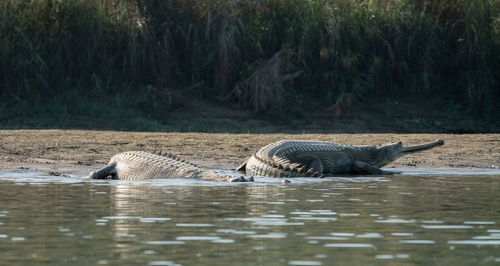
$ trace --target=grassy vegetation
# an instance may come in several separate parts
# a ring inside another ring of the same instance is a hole
[[[394,116],[387,103],[433,100],[440,112],[450,113],[450,120],[480,121],[478,131],[498,131],[500,118],[500,0],[356,0],[171,0],[165,1],[143,0],[0,0],[0,128],[81,127],[132,130],[171,130],[181,120],[196,121],[200,118],[175,119],[175,110],[192,107],[196,100],[233,105],[237,108],[250,109],[257,115],[287,122],[305,120],[311,112],[320,113],[335,108],[358,113],[359,106],[371,106],[368,112],[382,112],[389,118]],[[264,64],[280,51],[284,55],[273,64]],[[300,73],[292,79],[281,81],[288,73]],[[242,88],[247,91],[235,93],[234,88]],[[183,130],[186,122],[180,122]]]

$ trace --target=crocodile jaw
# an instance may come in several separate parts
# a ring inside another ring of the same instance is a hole
[[[405,147],[401,147],[403,148],[399,151],[404,155],[417,152],[418,152],[429,149],[435,147],[435,146],[444,145],[444,140],[440,139],[438,139],[437,140],[424,144],[411,146]]]
[[[404,147],[401,142],[395,143],[391,143],[383,145],[379,148],[378,147],[380,154],[376,164],[379,168],[390,163],[405,155],[430,149],[436,146],[443,145],[444,141],[441,139],[437,139],[437,140],[427,143],[419,145],[410,146]]]

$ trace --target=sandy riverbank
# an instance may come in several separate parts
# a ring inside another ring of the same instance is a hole
[[[24,168],[42,171],[82,174],[91,169],[98,168],[106,164],[113,154],[129,150],[162,151],[184,158],[208,168],[231,169],[235,168],[258,148],[272,142],[284,139],[300,139],[329,141],[337,143],[357,145],[371,145],[389,142],[402,141],[404,145],[419,144],[440,138],[445,140],[445,145],[431,150],[403,157],[388,166],[388,168],[445,168],[472,169],[500,169],[500,134],[469,134],[461,135],[439,134],[299,134],[295,135],[285,134],[220,134],[198,133],[156,133],[76,130],[2,130],[0,134],[0,170],[9,171]]]

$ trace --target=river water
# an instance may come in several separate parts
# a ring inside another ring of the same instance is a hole
[[[446,172],[430,173],[406,172],[402,175],[382,177],[369,177],[309,179],[305,178],[291,179],[292,183],[282,184],[279,179],[259,178],[253,183],[234,183],[182,180],[155,180],[143,182],[84,180],[80,177],[49,177],[39,172],[0,173],[0,265],[262,265],[428,265],[432,264],[453,265],[500,265],[500,174],[491,172],[474,174]]]

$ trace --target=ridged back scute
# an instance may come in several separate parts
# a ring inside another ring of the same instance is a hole
[[[249,160],[247,163],[247,173],[250,172],[253,174],[279,177],[294,176],[301,173],[301,176],[309,176],[313,174],[305,163],[297,159],[302,155],[309,155],[319,159],[324,165],[324,167],[329,166],[335,167],[337,160],[345,158],[349,161],[360,160],[373,160],[372,150],[376,150],[374,146],[355,146],[339,144],[323,141],[291,140],[282,140],[265,146],[256,152],[252,157],[259,161]],[[325,168],[325,174],[332,173],[339,171],[344,171],[344,169],[331,169]],[[282,172],[275,172],[279,170]]]
[[[110,163],[117,163],[117,171],[120,175],[119,179],[141,179],[164,178],[202,178],[208,172],[192,164],[165,156],[150,153],[142,151],[130,151],[128,152],[121,153],[112,157]]]
[[[252,156],[247,162],[246,170],[247,174],[252,175],[263,176],[276,177],[280,178],[281,177],[293,177],[298,176],[298,172],[289,171],[284,169],[282,169],[268,165],[259,160],[254,156]]]
[[[271,166],[283,169],[297,168],[304,167],[292,161],[294,155],[299,154],[305,154],[318,155],[321,157],[327,157],[333,153],[338,152],[342,152],[348,149],[362,149],[363,147],[354,146],[338,144],[324,141],[287,140],[283,140],[265,146],[254,154],[255,157],[265,163]]]
[[[199,166],[186,160],[187,159],[183,159],[175,155],[166,153],[159,152],[157,155],[161,156],[159,157],[164,157],[175,160],[176,161],[182,162],[186,164],[188,164],[192,166],[200,168],[199,167]],[[153,154],[155,154],[154,152]]]

